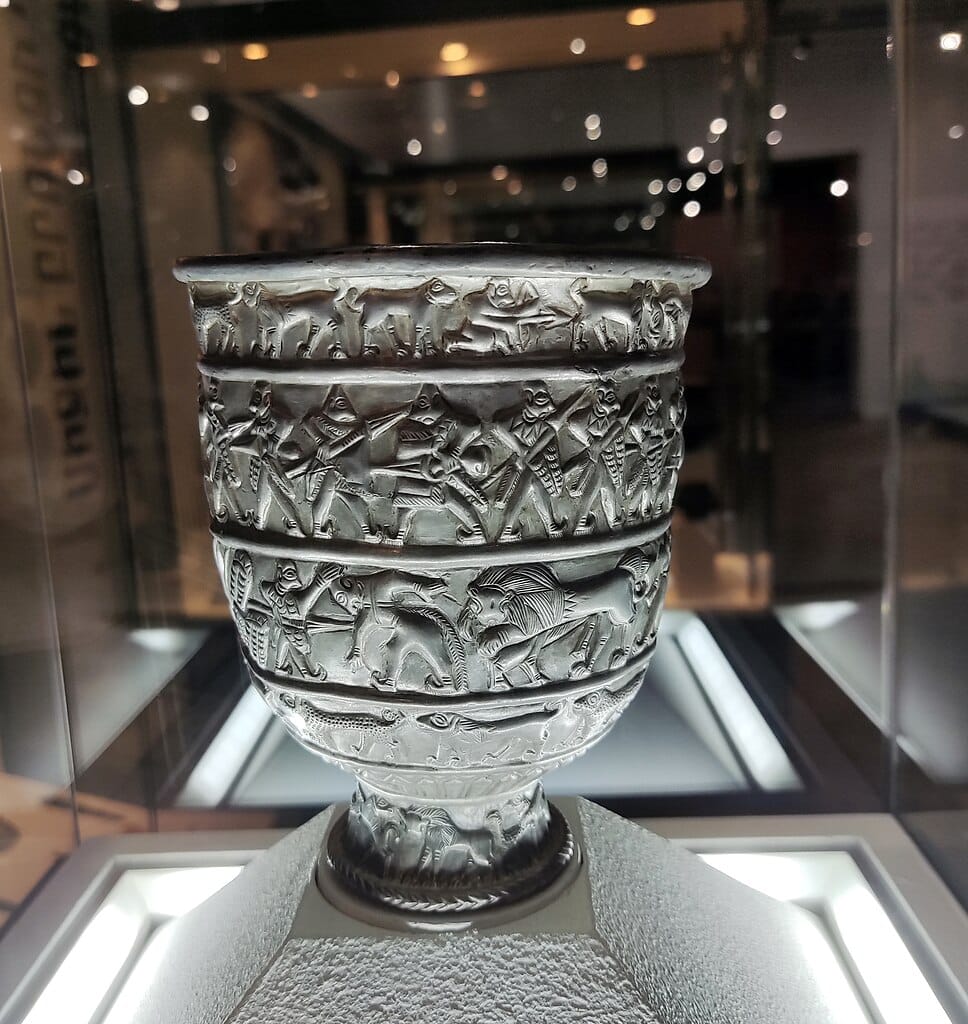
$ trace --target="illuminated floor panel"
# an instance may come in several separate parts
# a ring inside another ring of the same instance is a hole
[[[36,974],[30,999],[24,1000],[24,991],[0,1013],[0,1024],[42,1024],[61,1020],[79,1024],[123,1024],[163,959],[172,930],[165,925],[195,907],[236,876],[251,856],[278,834],[262,833],[266,840],[247,849],[217,851],[210,843],[202,852],[189,847],[192,837],[180,837],[189,848],[172,849],[172,837],[160,837],[164,852],[141,852],[133,865],[111,874],[113,882],[96,902],[89,900],[67,940],[43,953],[49,963]],[[814,969],[824,971],[842,1007],[842,1024],[955,1024],[963,1018],[948,1011],[906,943],[889,909],[875,892],[856,857],[847,849],[762,849],[764,840],[709,836],[674,840],[695,849],[711,866],[776,899],[795,903],[810,911],[817,921],[816,942],[804,950]],[[950,1008],[952,991],[945,996]],[[139,837],[143,845],[152,837]]]

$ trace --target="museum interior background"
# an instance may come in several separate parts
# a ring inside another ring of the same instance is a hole
[[[215,568],[198,463],[194,340],[172,261],[196,253],[415,242],[506,240],[682,251],[711,261],[713,282],[697,295],[687,348],[687,458],[678,497],[673,577],[659,650],[642,693],[604,743],[548,780],[550,793],[579,792],[629,816],[885,811],[895,815],[964,904],[968,891],[968,5],[900,0],[698,0],[630,9],[588,0],[225,3],[214,0],[0,0],[0,151],[4,234],[0,251],[0,378],[4,413],[0,465],[0,927],[8,926],[78,842],[107,833],[296,825],[349,792],[350,780],[297,747],[247,686]]]

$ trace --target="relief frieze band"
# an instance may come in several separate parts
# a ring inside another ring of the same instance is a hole
[[[309,288],[305,282],[194,282],[189,286],[193,323],[202,354],[233,359],[373,362],[424,361],[553,354],[578,358],[673,350],[682,345],[691,307],[691,293],[672,281],[635,281],[581,277],[534,280],[519,277],[402,279],[375,284],[372,278],[321,279]]]
[[[417,547],[425,545],[486,545],[598,535],[633,529],[669,514],[682,454],[682,426],[685,410],[678,374],[621,385],[607,378],[579,387],[536,379],[501,387],[441,386],[430,383],[394,388],[332,385],[323,389],[201,378],[199,418],[207,488],[215,523],[286,536]]]
[[[311,683],[330,681],[382,691],[445,694],[478,693],[542,686],[589,677],[623,666],[653,643],[670,564],[668,534],[658,540],[614,555],[564,562],[560,569],[543,563],[522,563],[478,569],[437,568],[434,572],[412,572],[375,565],[364,567],[274,557],[217,542],[216,551],[230,605],[245,651],[254,668],[275,676]]]

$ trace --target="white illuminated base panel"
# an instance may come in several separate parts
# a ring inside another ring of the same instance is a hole
[[[656,831],[672,832],[675,841],[693,849],[710,865],[765,895],[809,909],[817,926],[813,938],[803,949],[813,971],[823,977],[845,1024],[955,1024],[968,1018],[968,1002],[964,1003],[965,1017],[956,1005],[965,994],[941,962],[924,967],[924,943],[914,956],[901,932],[910,930],[872,886],[855,853],[848,849],[816,849],[817,837],[803,842],[800,850],[790,838],[744,838],[705,835],[692,839],[674,835],[684,824],[649,822]],[[173,836],[157,837],[164,848],[153,853],[144,846],[152,837],[138,837],[142,850],[114,857],[113,881],[73,924],[66,941],[50,944],[33,968],[29,993],[22,990],[0,1012],[0,1024],[47,1024],[54,1021],[75,1024],[125,1024],[165,958],[174,920],[194,908],[235,878],[261,845],[268,845],[275,834],[266,832],[244,849],[232,849],[233,838],[224,835],[228,849],[191,850],[192,836],[179,837],[186,848],[172,849]],[[944,1001],[936,993],[928,977],[949,981]],[[0,947],[0,958],[20,935],[16,927]],[[107,862],[112,861],[108,844],[103,844]],[[787,849],[762,849],[781,842]]]

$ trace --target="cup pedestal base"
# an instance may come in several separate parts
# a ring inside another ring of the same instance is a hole
[[[560,810],[548,804],[539,783],[517,793],[497,799],[434,805],[380,795],[364,785],[358,789],[348,811],[335,817],[327,835],[319,868],[321,889],[336,902],[346,900],[404,914],[407,921],[433,917],[433,925],[446,924],[436,918],[491,910],[540,897],[543,891],[577,868],[579,856],[571,826]]]

